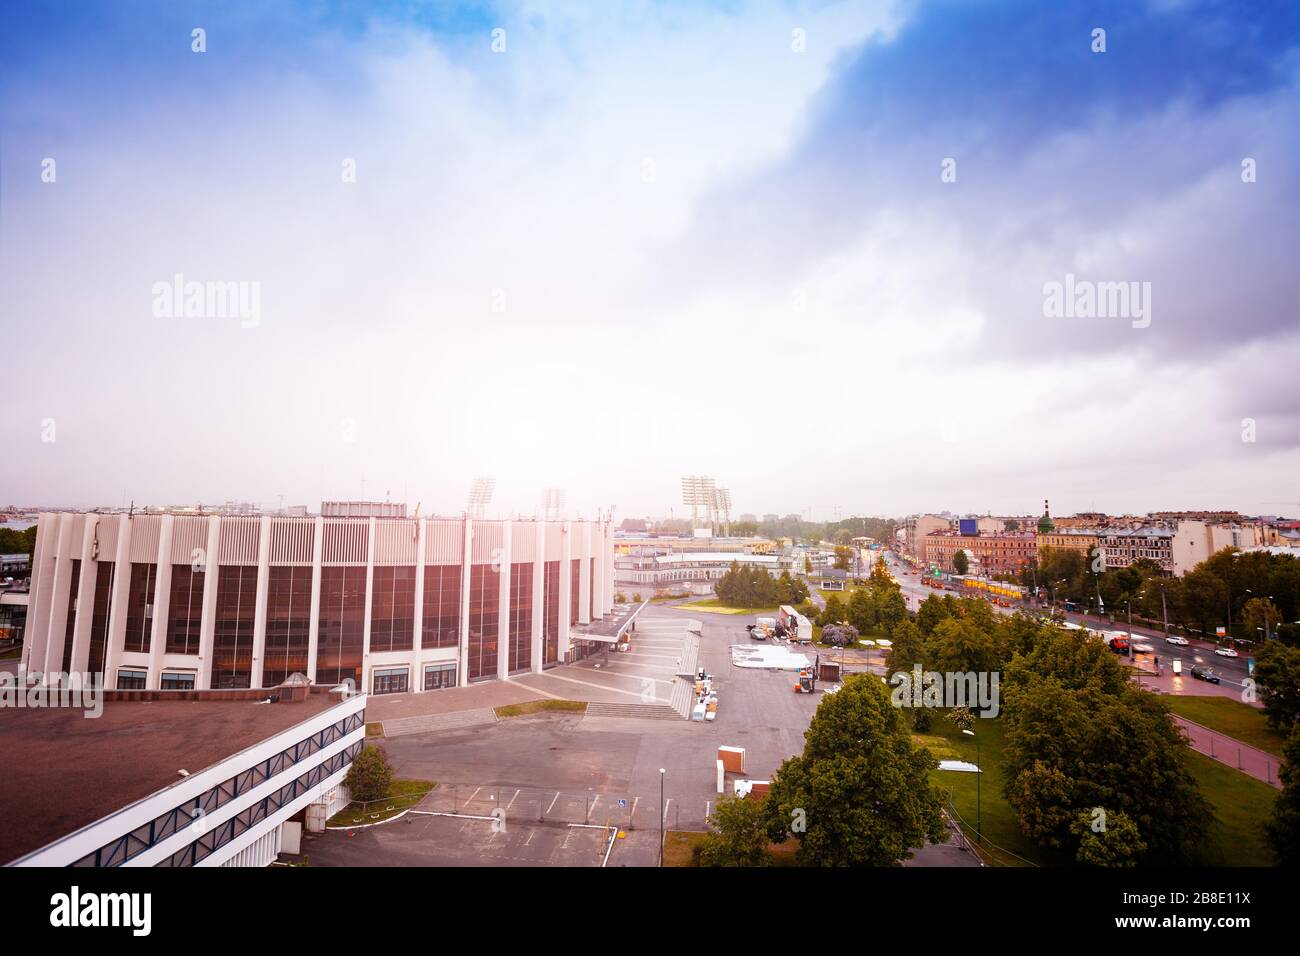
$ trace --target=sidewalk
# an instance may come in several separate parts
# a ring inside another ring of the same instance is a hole
[[[1192,749],[1251,776],[1280,790],[1281,783],[1278,777],[1279,758],[1275,756],[1176,715],[1171,715],[1176,724],[1187,734]]]

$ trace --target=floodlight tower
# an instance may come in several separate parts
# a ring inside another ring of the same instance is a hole
[[[495,486],[495,478],[491,476],[476,476],[472,481],[469,493],[467,510],[472,518],[477,519],[483,518],[485,509],[492,499]]]
[[[563,488],[553,487],[543,488],[543,519],[549,521],[561,520],[566,502],[566,494]]]
[[[716,488],[714,491],[714,504],[717,511],[721,514],[724,526],[724,537],[730,537],[730,520],[731,498],[729,489],[723,488]]]
[[[683,496],[683,503],[692,506],[692,531],[700,525],[700,510],[704,509],[712,530],[715,513],[715,482],[713,478],[705,476],[684,476],[682,480]]]

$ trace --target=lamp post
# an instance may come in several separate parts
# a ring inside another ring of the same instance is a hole
[[[665,839],[664,826],[665,811],[664,802],[664,781],[666,772],[666,768],[660,768],[661,793],[660,812],[660,834],[659,867],[663,867],[664,851],[664,843]]]
[[[977,845],[982,838],[982,767],[980,763],[980,745],[978,737],[972,730],[965,729],[961,732],[975,739],[977,754],[976,764],[977,782]]]

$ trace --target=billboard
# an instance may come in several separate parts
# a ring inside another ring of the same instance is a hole
[[[959,520],[959,533],[962,535],[976,535],[978,532],[978,524],[977,519],[971,518],[963,518]]]

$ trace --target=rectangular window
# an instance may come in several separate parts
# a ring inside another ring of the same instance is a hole
[[[87,672],[91,674],[99,674],[102,681],[106,642],[111,623],[111,599],[115,570],[114,562],[100,561],[98,565],[95,586]]]
[[[409,669],[405,667],[376,669],[373,673],[373,693],[377,695],[381,694],[400,693],[406,692],[408,688]]]
[[[150,648],[157,569],[156,564],[135,562],[130,567],[124,649],[129,652],[147,653]]]
[[[303,566],[278,566],[269,568],[266,628],[262,687],[278,686],[294,673],[307,674],[311,610],[312,568]]]
[[[426,565],[423,588],[424,596],[422,614],[421,644],[422,648],[455,647],[459,645],[461,605],[461,567],[457,565]]]
[[[597,609],[596,591],[595,558],[590,558],[589,619],[594,622],[597,618],[596,607]]]
[[[426,665],[424,669],[424,691],[456,687],[457,678],[457,665],[453,662]]]
[[[545,564],[544,575],[544,605],[545,611],[543,627],[544,665],[558,663],[558,648],[560,588],[560,561],[550,561]]]
[[[71,585],[65,627],[65,642],[63,650],[62,672],[68,675],[71,671],[71,664],[76,614],[80,581],[81,563],[80,559],[73,559],[72,564]]]
[[[320,600],[318,649],[316,683],[335,685],[351,679],[353,688],[360,688],[361,668],[364,639],[366,566],[323,567]]]
[[[412,649],[414,615],[415,566],[382,566],[373,568],[372,595],[371,633],[370,648],[372,652],[397,651]]]
[[[497,672],[499,625],[499,605],[500,573],[489,564],[471,565],[468,649],[468,676],[470,681],[495,677]]]
[[[251,687],[253,637],[257,588],[258,568],[254,566],[232,565],[218,568],[218,576],[212,670],[212,685],[213,689],[247,688]]]
[[[118,670],[117,690],[145,689],[147,682],[147,670],[123,669]]]
[[[194,673],[178,672],[162,672],[160,686],[164,690],[193,690],[195,685],[195,677]]]
[[[166,653],[197,654],[199,649],[203,604],[205,571],[195,569],[189,564],[173,564],[170,591],[167,626]]]
[[[508,665],[510,673],[517,673],[529,670],[531,666],[531,639],[533,608],[533,563],[526,562],[511,564],[509,640],[509,656]]]
[[[572,559],[571,564],[571,587],[569,625],[578,624],[579,616],[580,584],[580,569],[581,559]]]

